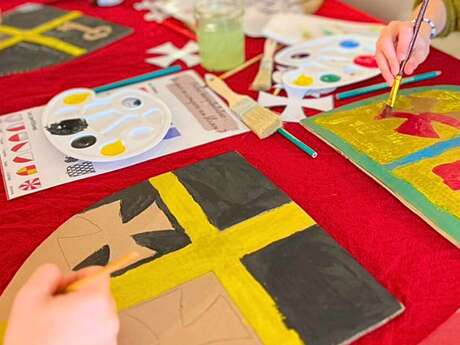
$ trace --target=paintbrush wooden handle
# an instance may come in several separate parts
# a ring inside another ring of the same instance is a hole
[[[416,19],[414,26],[413,36],[410,42],[408,52],[406,58],[402,63],[400,67],[399,75],[402,76],[404,75],[404,71],[407,64],[412,54],[421,26],[423,22],[424,18],[429,2],[429,0],[424,0],[420,8],[420,10]]]
[[[109,275],[124,268],[138,260],[140,256],[137,252],[132,252],[126,256],[115,261],[102,268],[94,273],[86,277],[71,284],[66,288],[64,289],[64,293],[75,292],[85,287],[90,284],[96,279],[102,275],[108,274]]]
[[[230,108],[231,108],[235,105],[241,101],[244,96],[238,94],[231,90],[228,86],[223,80],[216,76],[211,74],[206,74],[205,77],[206,84],[214,91],[222,97],[226,99],[229,104]]]

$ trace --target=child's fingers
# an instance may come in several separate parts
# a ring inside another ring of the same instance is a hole
[[[399,62],[403,61],[406,57],[409,49],[410,42],[413,36],[413,27],[410,23],[406,22],[402,23],[400,23],[398,29],[397,58]]]
[[[381,52],[377,51],[376,56],[376,60],[379,67],[382,73],[382,75],[386,82],[390,85],[393,83],[394,77],[389,68],[388,63],[385,57]]]
[[[97,272],[100,268],[101,267],[93,266],[81,270],[72,272],[61,278],[61,279],[58,290],[61,291],[65,289],[65,288],[79,280],[80,280],[93,273]]]
[[[377,43],[377,51],[384,55],[388,66],[393,76],[397,75],[399,71],[399,66],[400,64],[397,57],[393,37],[394,39],[393,33],[389,32],[383,34]]]
[[[408,75],[409,75],[413,74],[416,68],[424,61],[425,61],[428,56],[429,51],[430,50],[421,48],[414,50],[414,51],[408,61],[404,72]]]
[[[43,301],[48,298],[55,294],[59,287],[61,280],[62,276],[59,268],[55,265],[50,264],[46,264],[41,266],[34,272],[26,283],[21,289],[18,294],[18,300],[26,299],[30,303]]]

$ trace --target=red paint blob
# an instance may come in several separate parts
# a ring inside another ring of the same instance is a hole
[[[354,63],[357,65],[368,68],[378,68],[378,65],[376,60],[374,56],[372,55],[362,55],[360,56],[359,56],[354,59]]]
[[[450,188],[455,191],[460,191],[460,160],[452,163],[441,165],[433,169],[434,173],[443,179],[444,183]]]

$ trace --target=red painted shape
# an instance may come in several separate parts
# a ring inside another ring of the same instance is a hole
[[[368,68],[378,68],[378,65],[374,56],[372,55],[360,55],[354,59],[354,63],[360,66]]]
[[[30,146],[28,142],[24,142],[17,144],[11,148],[11,151],[14,152],[25,152],[29,150],[30,150]]]
[[[452,190],[456,191],[460,191],[460,160],[453,163],[446,164],[433,168],[433,172],[440,177],[443,178],[445,184],[449,186]]]
[[[27,130],[26,129],[24,124],[14,124],[12,125],[11,125],[7,127],[7,131],[14,132]]]
[[[9,141],[13,142],[17,142],[24,141],[28,139],[28,136],[26,132],[22,132],[22,133],[15,134],[10,137],[9,140]]]
[[[403,118],[408,119],[401,126],[396,129],[397,132],[408,135],[429,138],[440,138],[439,134],[436,131],[433,126],[433,122],[437,122],[455,128],[460,129],[460,121],[452,117],[446,115],[428,112],[417,114],[402,112],[394,112],[391,114],[386,116],[380,115],[375,119],[381,120],[391,118]]]
[[[460,342],[460,310],[450,318],[430,335],[430,336],[420,343],[419,345],[458,345]]]

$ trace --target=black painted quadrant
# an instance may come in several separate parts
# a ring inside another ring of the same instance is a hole
[[[210,222],[218,228],[222,230],[265,212],[290,202],[289,197],[282,192],[264,176],[242,158],[239,154],[233,152],[209,159],[176,171],[174,173],[199,205],[203,208]]]
[[[365,333],[402,312],[403,307],[380,285],[354,259],[317,225],[311,228],[274,243],[259,251],[244,257],[242,261],[245,266],[276,302],[280,311],[284,315],[286,326],[295,330],[307,345],[337,345],[355,338]]]

